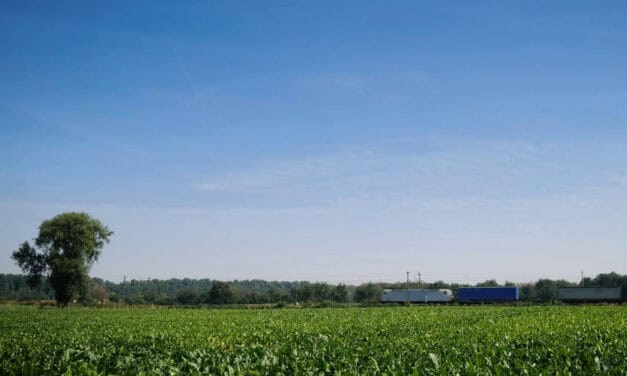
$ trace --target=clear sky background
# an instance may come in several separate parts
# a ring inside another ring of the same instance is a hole
[[[403,280],[406,271],[420,272],[426,280],[469,282],[490,278],[526,281],[543,277],[577,279],[582,268],[589,275],[612,271],[627,273],[627,6],[626,2],[419,1],[92,2],[1,2],[0,7],[0,272],[19,272],[9,256],[20,242],[36,237],[38,223],[66,210],[88,211],[116,232],[91,274],[116,281],[127,278],[206,277],[220,279],[252,278],[346,282]]]

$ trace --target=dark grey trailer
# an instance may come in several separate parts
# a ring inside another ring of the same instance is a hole
[[[558,292],[559,301],[560,300],[567,302],[618,302],[622,301],[622,289],[619,287],[615,288],[595,287],[568,287],[566,288],[560,288]]]
[[[451,290],[445,289],[387,289],[382,292],[381,299],[382,302],[403,302],[422,303],[443,302],[447,302],[451,301],[453,296]]]

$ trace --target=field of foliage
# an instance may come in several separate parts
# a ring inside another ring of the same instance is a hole
[[[627,308],[619,306],[568,306],[524,307],[474,306],[301,309],[246,310],[170,309],[65,309],[0,306],[0,369],[3,375],[127,375],[144,374],[289,375],[304,374],[369,375],[385,374],[412,375],[475,375],[532,374],[626,375],[627,367]]]

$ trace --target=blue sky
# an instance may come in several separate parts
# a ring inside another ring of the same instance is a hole
[[[545,277],[577,279],[582,268],[590,275],[611,270],[627,273],[627,6],[622,2],[416,2],[171,2],[87,4],[83,2],[2,2],[0,9],[0,272],[18,272],[9,255],[21,241],[34,237],[39,222],[65,210],[88,211],[116,232],[91,274],[110,279],[179,277],[301,279],[352,282],[404,279],[404,271],[421,272],[425,279],[470,282],[490,278],[524,281]]]

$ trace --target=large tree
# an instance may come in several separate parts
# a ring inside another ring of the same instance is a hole
[[[86,295],[89,281],[88,273],[90,268],[97,260],[104,245],[109,242],[110,237],[113,233],[98,220],[91,217],[87,213],[67,212],[45,221],[40,225],[38,237],[34,239],[34,247],[28,242],[22,243],[12,256],[16,262],[28,276],[29,285],[36,288],[41,282],[44,275],[48,275],[58,304],[65,306],[74,298]]]

